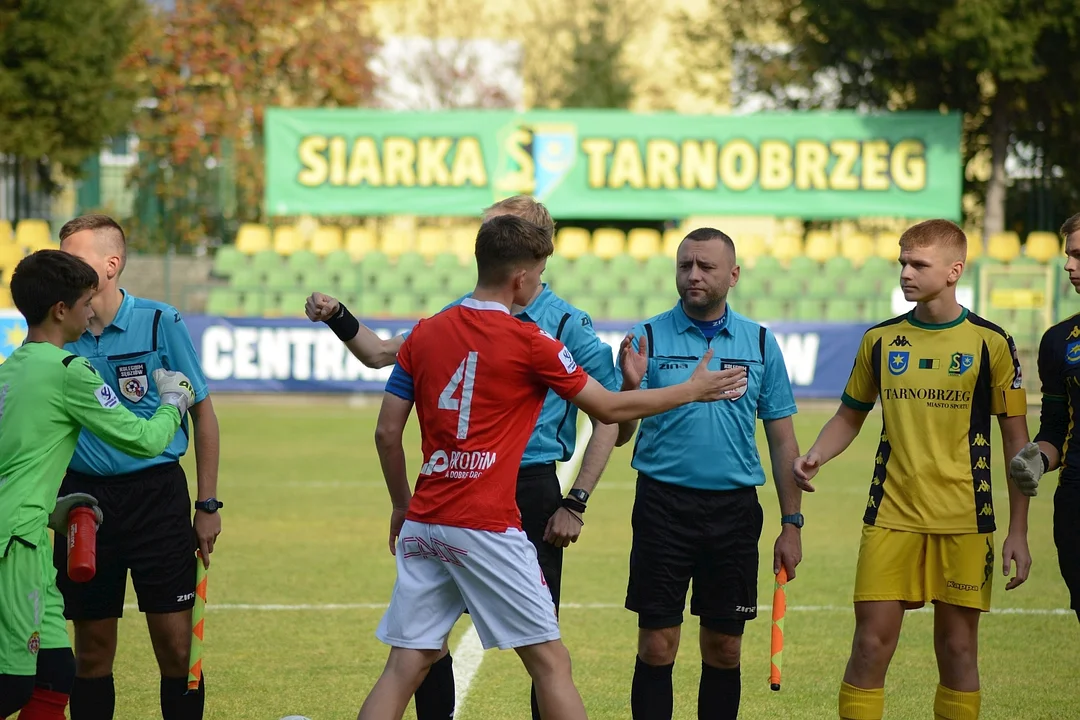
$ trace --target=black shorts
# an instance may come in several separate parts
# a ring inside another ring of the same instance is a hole
[[[191,609],[194,604],[197,542],[192,523],[192,508],[185,475],[179,463],[168,463],[131,474],[103,478],[68,472],[61,487],[60,495],[76,492],[89,493],[98,499],[104,518],[97,535],[96,575],[88,583],[76,583],[67,578],[67,539],[58,535],[54,547],[54,564],[57,569],[57,583],[65,602],[65,617],[71,620],[95,620],[123,617],[127,573],[130,569],[140,611],[146,613],[169,613]]]
[[[755,618],[757,613],[758,545],[764,518],[754,487],[728,491],[710,491],[683,487],[661,482],[639,473],[632,517],[633,537],[626,608],[639,614],[639,628],[656,629],[678,626],[682,623],[687,593],[692,579],[691,614],[700,617],[702,626],[721,634],[742,635],[746,621]]]
[[[1054,514],[1053,525],[1054,539],[1058,554],[1060,571],[1071,596],[1071,608],[1080,612],[1080,482],[1073,481],[1059,484],[1054,497]]]
[[[536,549],[538,560],[557,610],[560,602],[563,549],[544,541],[543,537],[549,520],[561,506],[562,496],[561,486],[556,471],[556,465],[551,464],[520,468],[517,482],[516,499],[522,520],[522,528]]]

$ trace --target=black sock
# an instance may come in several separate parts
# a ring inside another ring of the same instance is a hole
[[[69,710],[72,720],[113,720],[115,705],[115,688],[112,674],[99,678],[84,678],[76,676],[74,680],[69,702]]]
[[[636,661],[635,670],[632,683],[631,704],[633,720],[671,720],[673,711],[672,674],[674,663],[662,666],[652,666],[645,663],[638,657]]]
[[[454,717],[455,707],[455,683],[452,657],[449,653],[431,666],[426,677],[414,695],[417,720],[449,720]]]
[[[698,720],[736,720],[739,710],[741,691],[741,672],[740,667],[725,669],[713,667],[703,662],[699,686],[698,707]]]
[[[189,693],[187,687],[187,677],[161,677],[160,686],[160,701],[163,720],[202,720],[203,716],[205,692],[205,673],[203,673],[198,689]]]

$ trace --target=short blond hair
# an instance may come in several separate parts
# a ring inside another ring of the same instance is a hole
[[[529,195],[517,195],[501,200],[488,207],[483,211],[482,218],[485,222],[494,217],[505,215],[512,215],[518,217],[544,229],[553,237],[555,228],[553,219],[545,206]]]
[[[901,236],[899,243],[901,250],[919,248],[936,247],[955,252],[962,259],[966,260],[967,250],[967,239],[962,229],[956,224],[950,221],[942,219],[934,219],[919,223],[907,229]]]

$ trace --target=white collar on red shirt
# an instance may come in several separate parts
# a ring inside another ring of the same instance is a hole
[[[481,310],[500,311],[504,313],[509,314],[508,308],[500,303],[489,301],[479,301],[470,297],[463,300],[461,305],[470,309]]]

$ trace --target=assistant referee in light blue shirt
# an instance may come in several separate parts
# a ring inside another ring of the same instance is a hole
[[[689,233],[678,248],[676,282],[680,300],[672,309],[635,326],[625,342],[648,345],[644,358],[634,355],[623,369],[623,389],[669,386],[685,381],[707,350],[713,349],[715,367],[744,366],[747,370],[746,392],[729,400],[688,405],[641,421],[632,463],[639,475],[632,517],[633,537],[626,608],[638,614],[639,640],[631,697],[634,720],[670,720],[673,711],[672,671],[678,649],[687,591],[692,580],[691,614],[699,616],[702,662],[697,717],[719,720],[736,720],[740,698],[740,650],[745,621],[757,616],[758,543],[764,521],[755,489],[766,482],[755,439],[756,421],[763,420],[782,517],[773,520],[783,527],[774,550],[774,573],[783,564],[791,578],[801,558],[801,494],[793,479],[793,463],[799,452],[791,418],[796,408],[783,357],[772,332],[728,307],[727,294],[740,278],[733,241],[718,229],[702,228]]]
[[[185,421],[164,454],[150,460],[133,458],[111,448],[87,430],[81,434],[59,495],[84,491],[97,499],[105,517],[97,536],[97,571],[90,582],[74,583],[66,575],[66,539],[58,536],[53,548],[58,584],[65,601],[65,616],[75,624],[76,677],[70,700],[71,720],[113,720],[116,693],[112,674],[117,642],[117,621],[123,614],[128,571],[147,625],[160,672],[160,700],[163,720],[202,720],[204,705],[204,682],[195,693],[187,690],[196,571],[196,549],[200,547],[207,564],[221,526],[216,492],[220,435],[207,384],[186,326],[174,307],[128,294],[117,285],[126,262],[126,239],[120,225],[105,215],[86,215],[66,223],[60,231],[61,249],[83,259],[99,273],[99,284],[92,303],[95,314],[86,333],[64,349],[86,358],[126,407],[138,416],[149,417],[159,405],[154,384],[147,381],[158,368],[183,372],[192,383],[196,399],[190,410],[194,429]],[[194,433],[199,493],[194,520],[187,481],[179,462]]]
[[[549,391],[526,449],[518,475],[516,500],[522,517],[522,527],[535,549],[556,609],[560,604],[563,549],[579,538],[587,502],[598,481],[613,448],[630,441],[636,426],[633,422],[611,427],[593,421],[593,433],[586,447],[575,483],[564,499],[556,470],[556,463],[569,461],[575,450],[577,434],[577,407]],[[617,392],[621,383],[614,366],[612,348],[597,337],[588,314],[555,295],[545,282],[526,308],[514,308],[515,318],[536,324],[551,336],[563,342],[579,366],[608,389]],[[357,358],[370,367],[383,367],[392,364],[405,335],[383,340],[357,321],[341,303],[318,292],[309,297],[306,310],[309,319],[326,322]],[[418,720],[451,720],[455,709],[452,658],[448,654],[435,662],[415,696]],[[510,213],[554,233],[554,224],[545,206],[528,196],[519,195],[502,200],[485,210],[483,220]],[[532,718],[540,718],[534,692],[532,699]],[[468,294],[450,304],[458,305]]]

